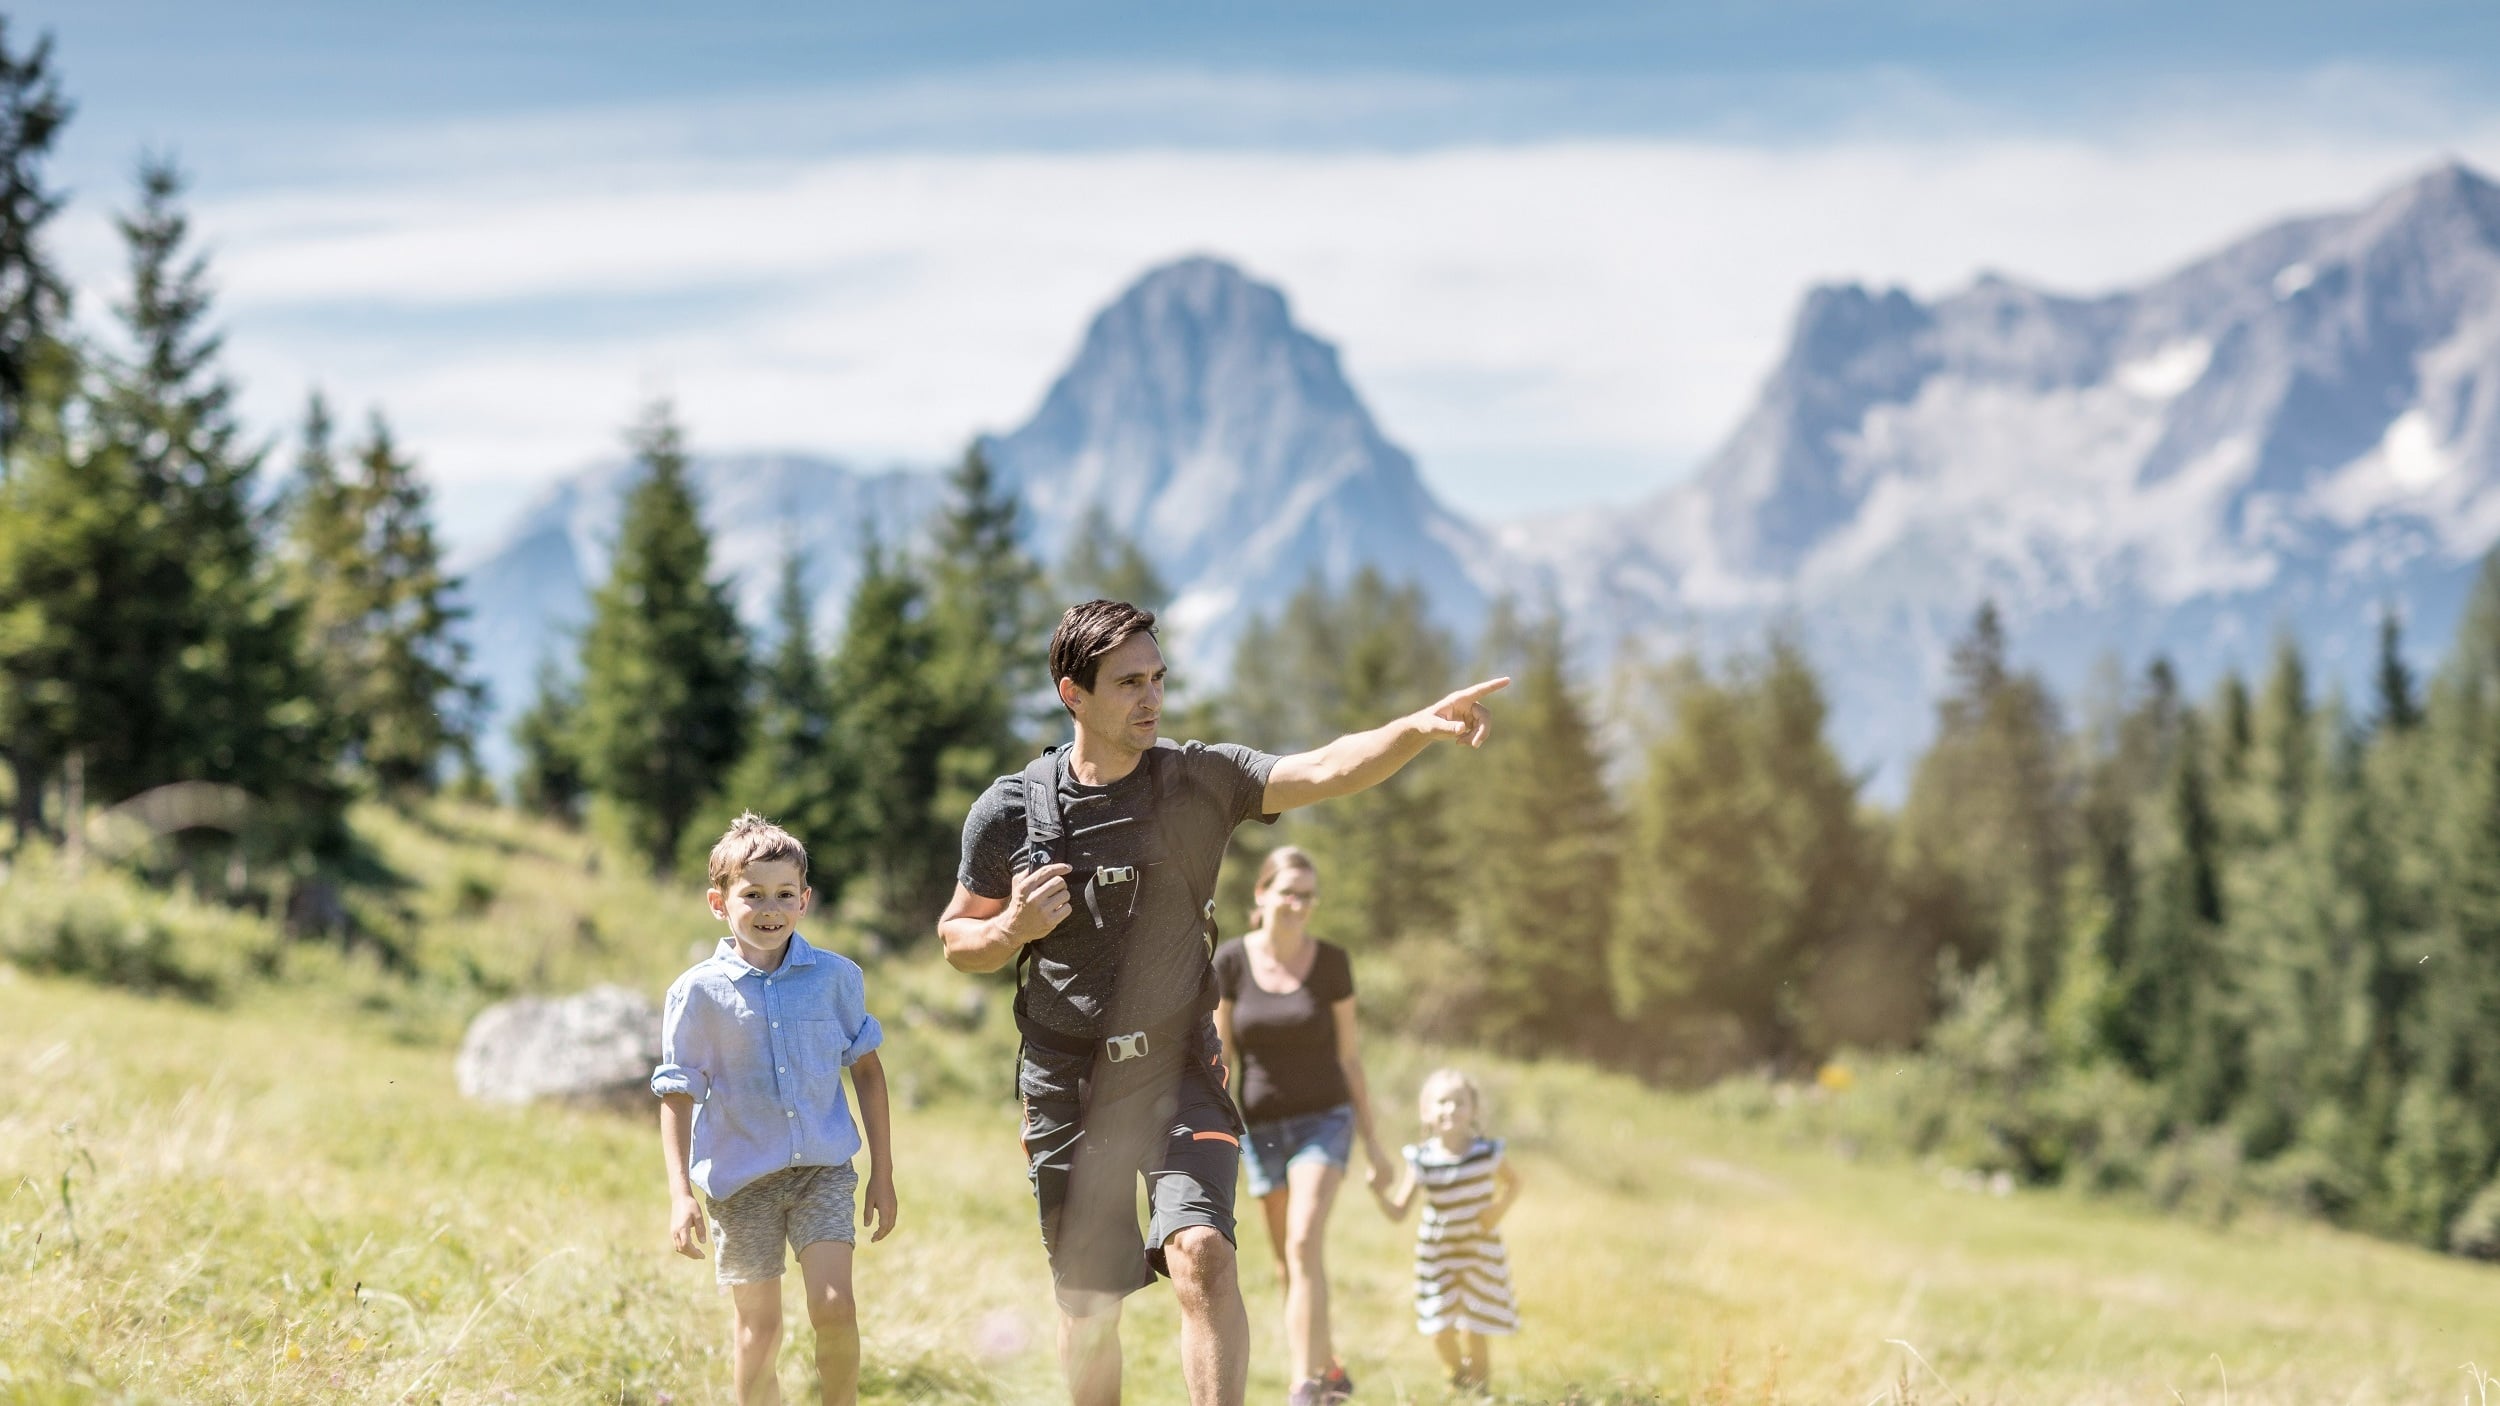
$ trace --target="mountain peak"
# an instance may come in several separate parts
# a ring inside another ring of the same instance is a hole
[[[1027,424],[988,443],[1003,480],[1022,492],[1033,522],[1033,542],[1045,556],[1056,556],[1087,511],[1099,507],[1181,591],[1171,616],[1189,634],[1200,663],[1219,656],[1250,611],[1271,610],[1307,578],[1340,583],[1366,564],[1393,580],[1433,581],[1449,622],[1470,628],[1483,600],[1457,547],[1473,547],[1480,534],[1431,498],[1406,454],[1383,436],[1346,376],[1334,347],[1295,324],[1283,293],[1220,258],[1192,256],[1150,269],[1093,318],[1078,352]]]
[[[2500,187],[2464,163],[2453,158],[2441,162],[2382,196],[2361,217],[2362,228],[2378,231],[2409,230],[2443,231],[2500,248]]]

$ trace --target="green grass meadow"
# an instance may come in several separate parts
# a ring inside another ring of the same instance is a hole
[[[451,1088],[451,1053],[466,1016],[504,990],[565,990],[606,978],[657,990],[711,934],[697,894],[626,877],[589,842],[485,810],[443,806],[412,820],[377,812],[359,819],[390,868],[415,880],[365,916],[396,939],[401,961],[296,944],[240,919],[208,924],[219,943],[246,947],[214,1001],[142,994],[0,964],[0,1402],[710,1402],[727,1400],[726,1311],[707,1267],[669,1254],[655,1125],[607,1111],[479,1107]],[[1908,1162],[1852,1162],[1759,1123],[1578,1066],[1517,1064],[1416,1047],[1375,1031],[1369,1061],[1396,1142],[1420,1072],[1454,1058],[1479,1071],[1527,1184],[1507,1234],[1526,1326],[1497,1350],[1497,1390],[1520,1401],[2482,1403],[2481,1368],[2500,1368],[2500,1270],[2257,1214],[2220,1229],[2056,1192],[1991,1197]],[[1020,1402],[1057,1400],[1047,1282],[1017,1150],[1003,990],[919,956],[870,964],[896,1096],[901,1229],[857,1259],[870,1400]],[[1407,1233],[1381,1220],[1358,1190],[1340,1205],[1330,1245],[1340,1349],[1369,1402],[1443,1400],[1435,1359],[1407,1316]],[[1181,1400],[1170,1294],[1133,1299],[1125,1339],[1132,1402]],[[1281,1296],[1263,1231],[1245,1223],[1243,1260],[1254,1329],[1253,1401],[1282,1400]],[[136,901],[27,867],[0,892],[19,912]],[[795,1314],[781,1377],[793,1396],[810,1387],[805,1325]]]

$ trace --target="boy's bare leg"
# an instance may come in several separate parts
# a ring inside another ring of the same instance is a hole
[[[1165,1243],[1165,1255],[1183,1319],[1181,1342],[1185,1378],[1193,1406],[1240,1406],[1245,1399],[1249,1332],[1246,1309],[1240,1293],[1234,1248],[1219,1231],[1203,1225],[1183,1227]]]
[[[1073,1406],[1118,1406],[1121,1396],[1122,1362],[1119,1332],[1121,1301],[1116,1295],[1102,1295],[1095,1312],[1084,1316],[1072,1315],[1062,1307],[1058,1343],[1061,1365]]]
[[[778,1406],[781,1400],[775,1367],[782,1322],[782,1280],[778,1275],[772,1279],[729,1286],[733,1312],[733,1387],[739,1406]]]
[[[1462,1347],[1467,1363],[1468,1385],[1479,1388],[1489,1387],[1491,1373],[1490,1354],[1490,1338],[1485,1335],[1465,1330],[1462,1334]]]
[[[861,1356],[857,1312],[852,1279],[854,1246],[850,1243],[830,1240],[809,1244],[798,1254],[809,1319],[814,1330],[816,1358],[823,1406],[855,1406]]]

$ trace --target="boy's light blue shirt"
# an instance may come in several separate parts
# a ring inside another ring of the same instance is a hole
[[[861,1139],[846,1103],[841,1071],[882,1044],[882,1027],[865,1009],[864,977],[859,965],[840,955],[815,948],[794,932],[779,966],[767,973],[743,959],[733,938],[724,937],[717,951],[679,977],[666,994],[662,1030],[662,1060],[649,1082],[654,1094],[687,1093],[696,1103],[691,1136],[690,1179],[706,1196],[723,1201],[765,1174],[797,1166],[842,1164],[860,1151]]]

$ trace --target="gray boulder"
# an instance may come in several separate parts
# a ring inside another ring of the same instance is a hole
[[[619,985],[602,985],[571,996],[555,998],[524,997],[499,1003],[479,1013],[468,1027],[455,1062],[455,1080],[462,1095],[488,1102],[517,1104],[545,1100],[637,1110],[651,1106],[646,1084],[660,1056],[660,1013],[643,994]]]

